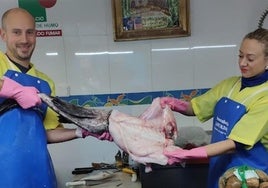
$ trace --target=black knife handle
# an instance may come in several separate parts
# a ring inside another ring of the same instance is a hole
[[[72,174],[85,174],[90,173],[94,170],[92,168],[90,169],[76,169],[72,171]]]

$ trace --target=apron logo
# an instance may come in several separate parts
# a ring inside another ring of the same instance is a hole
[[[229,124],[226,120],[222,119],[217,116],[216,115],[215,127],[214,127],[216,131],[217,131],[221,134],[226,135],[228,130]]]

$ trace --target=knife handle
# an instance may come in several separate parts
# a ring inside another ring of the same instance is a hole
[[[82,167],[78,168],[73,169],[75,170],[94,170],[94,168],[92,167]]]
[[[76,169],[72,171],[72,174],[87,174],[92,172],[94,170],[92,169],[88,169],[84,168],[86,169],[79,168],[81,169]]]
[[[69,186],[82,185],[86,185],[86,181],[82,181],[84,180],[80,181],[68,182],[66,182],[66,184],[67,188]]]

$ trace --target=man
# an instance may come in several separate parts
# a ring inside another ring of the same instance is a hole
[[[20,107],[12,109],[0,115],[0,170],[1,174],[0,183],[0,187],[12,188],[14,187],[37,188],[41,187],[52,188],[57,187],[55,175],[51,159],[47,147],[47,143],[54,143],[68,141],[74,139],[91,135],[87,131],[79,129],[65,129],[58,121],[57,114],[42,103],[38,95],[39,92],[49,95],[55,96],[55,86],[53,81],[46,75],[35,68],[31,61],[31,57],[35,48],[36,42],[36,38],[35,21],[31,14],[25,10],[20,8],[14,8],[5,12],[2,17],[2,27],[0,31],[1,37],[6,44],[6,54],[0,52],[0,74],[2,78],[0,81],[0,103],[8,99],[16,100]],[[109,134],[93,135],[98,138],[112,140]]]

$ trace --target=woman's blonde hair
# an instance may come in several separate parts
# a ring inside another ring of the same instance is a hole
[[[254,39],[261,43],[265,45],[264,52],[266,58],[268,58],[268,30],[264,28],[260,28],[256,30],[247,34],[248,35],[245,35],[244,39]]]

